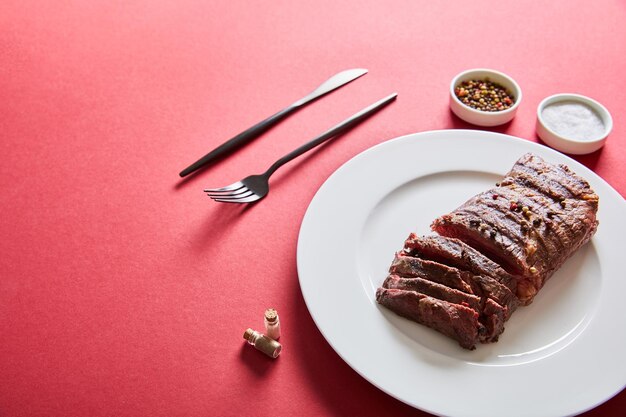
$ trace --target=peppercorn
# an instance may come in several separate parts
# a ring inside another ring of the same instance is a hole
[[[530,243],[525,247],[525,249],[527,256],[531,256],[536,252],[537,248],[538,247],[534,244]]]
[[[492,112],[502,111],[509,108],[514,104],[515,100],[506,88],[499,84],[486,80],[472,80],[464,81],[455,88],[455,94],[461,102],[470,107],[481,111]]]
[[[538,272],[537,268],[535,268],[534,266],[529,268],[529,272],[532,274],[536,274]]]
[[[516,202],[511,202],[510,205],[510,210],[517,210],[518,206]]]
[[[529,231],[529,227],[527,223],[524,220],[520,225],[520,229],[523,234],[525,234]]]

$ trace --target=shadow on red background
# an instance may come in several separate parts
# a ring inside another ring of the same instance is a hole
[[[274,359],[258,352],[256,350],[253,346],[244,341],[242,336],[242,343],[240,351],[240,357],[242,361],[253,374],[260,379],[266,378],[270,373],[275,371],[276,367],[279,366],[280,358]]]

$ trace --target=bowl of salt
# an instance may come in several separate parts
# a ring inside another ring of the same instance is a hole
[[[585,154],[593,152],[599,149],[604,145],[613,125],[611,116],[607,109],[598,102],[588,97],[577,94],[557,94],[546,98],[539,105],[537,111],[537,120],[536,131],[538,136],[548,145],[560,151],[571,154]]]

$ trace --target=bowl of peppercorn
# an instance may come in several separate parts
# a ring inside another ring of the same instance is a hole
[[[478,126],[497,126],[508,122],[513,119],[522,100],[522,92],[516,81],[504,73],[490,69],[470,69],[462,72],[453,78],[450,87],[450,107],[453,113],[465,121]]]

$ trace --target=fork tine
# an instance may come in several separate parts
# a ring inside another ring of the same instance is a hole
[[[204,189],[204,192],[211,193],[217,193],[233,191],[237,190],[245,186],[244,185],[241,181],[240,181],[238,181],[230,185],[220,188],[210,188]]]
[[[249,196],[244,198],[234,199],[228,199],[216,197],[211,197],[214,201],[226,203],[249,203],[254,202],[261,199],[262,198],[255,194],[253,194]]]
[[[245,193],[247,195],[246,196],[251,192],[247,187],[243,186],[242,187],[233,191],[213,192],[207,192],[208,197],[219,197],[230,198],[243,197]]]
[[[215,199],[215,198],[233,200],[241,199],[246,198],[255,194],[250,190],[246,189],[244,192],[236,194],[207,194],[209,197]]]

